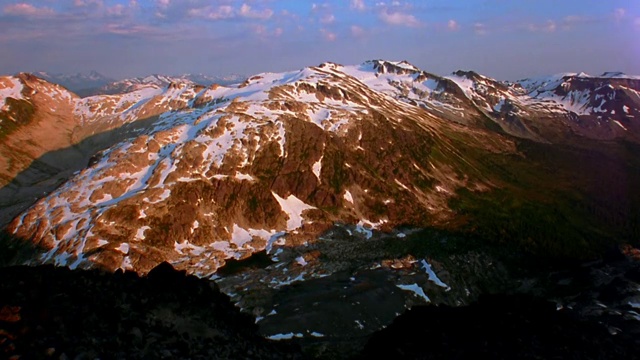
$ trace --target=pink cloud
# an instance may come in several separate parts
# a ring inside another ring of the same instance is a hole
[[[94,5],[95,6],[102,7],[103,5],[103,1],[101,0],[74,0],[74,6],[78,7],[82,7]]]
[[[459,30],[460,26],[457,21],[456,21],[452,19],[450,20],[449,20],[447,24],[447,28],[451,31],[455,31]]]
[[[528,26],[528,30],[534,32],[546,32],[551,33],[556,31],[558,27],[555,21],[549,20],[543,24],[531,24]]]
[[[320,31],[323,37],[326,41],[334,41],[337,39],[337,35],[336,34],[325,29],[320,29]]]
[[[216,8],[211,7],[190,9],[187,14],[192,17],[209,19],[210,20],[215,20],[228,19],[234,17],[234,11],[232,6],[226,5],[222,5]]]
[[[361,27],[356,25],[353,25],[350,27],[351,35],[356,38],[361,38],[365,36],[366,34],[365,30]]]
[[[488,31],[487,30],[486,25],[482,23],[475,23],[473,26],[474,31],[476,35],[486,35]]]
[[[364,0],[351,0],[350,4],[350,8],[356,10],[360,11],[364,11],[366,8],[366,4],[365,6]]]
[[[273,15],[273,11],[270,9],[266,9],[259,11],[253,10],[248,4],[244,3],[243,4],[240,8],[239,13],[240,16],[247,18],[260,19],[264,20],[268,19]]]
[[[8,5],[4,7],[4,13],[10,15],[22,16],[33,17],[45,17],[50,16],[55,14],[54,10],[46,7],[36,7],[30,4],[24,3],[18,3],[16,4]]]
[[[326,14],[320,19],[320,23],[325,24],[330,24],[335,22],[335,16],[332,14]]]
[[[424,25],[412,15],[399,12],[390,12],[387,8],[380,13],[380,19],[385,23],[391,25],[397,26],[418,27]]]
[[[147,26],[141,25],[137,25],[117,24],[113,23],[111,24],[107,24],[106,31],[109,33],[120,35],[132,35],[137,34],[150,33],[154,30]]]

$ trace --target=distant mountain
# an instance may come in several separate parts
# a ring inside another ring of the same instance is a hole
[[[134,91],[149,87],[166,87],[173,83],[208,86],[215,83],[221,85],[229,85],[239,83],[247,78],[239,75],[234,75],[219,77],[200,74],[193,75],[188,74],[177,76],[168,76],[155,74],[150,76],[124,79],[106,84],[98,88],[91,89],[84,92],[81,96],[105,95],[109,95],[125,93]]]
[[[99,88],[116,80],[107,77],[95,71],[87,73],[64,74],[60,73],[34,72],[33,75],[37,76],[51,83],[58,84],[63,86],[75,93],[81,93],[90,89]]]

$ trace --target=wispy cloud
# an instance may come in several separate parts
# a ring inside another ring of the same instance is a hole
[[[331,42],[336,40],[337,38],[337,34],[328,30],[323,28],[324,29],[320,29],[320,32],[322,36],[326,41],[330,41]]]
[[[487,26],[483,23],[478,23],[480,22],[473,24],[473,29],[475,34],[478,35],[482,36],[487,34],[488,33]]]
[[[350,28],[350,32],[352,37],[357,38],[361,38],[365,36],[366,35],[366,31],[361,27],[356,25],[352,25]]]
[[[320,20],[320,23],[323,24],[330,24],[334,23],[336,19],[334,15],[332,14],[327,14],[323,16],[322,16]]]
[[[397,26],[416,27],[420,27],[424,24],[413,15],[404,13],[397,11],[387,9],[383,9],[379,14],[379,18],[385,23],[389,25]]]
[[[260,10],[254,10],[249,4],[243,3],[239,10],[239,16],[247,18],[256,19],[260,19],[265,20],[271,18],[273,14],[273,10],[267,8]]]
[[[355,10],[362,11],[366,10],[366,8],[367,8],[365,3],[364,0],[351,0],[350,3],[350,8]]]
[[[5,6],[3,10],[5,14],[10,15],[16,16],[33,17],[48,17],[54,15],[55,11],[53,9],[46,7],[37,7],[33,5],[26,3],[18,3]]]
[[[221,5],[216,7],[209,6],[202,8],[197,8],[189,9],[187,13],[190,17],[196,18],[200,18],[212,20],[216,20],[229,19],[235,16],[234,10],[232,6],[226,5]]]
[[[556,22],[552,20],[547,20],[547,21],[541,24],[533,24],[533,23],[528,25],[528,30],[534,32],[546,32],[550,33],[555,32],[558,28],[558,26]]]
[[[447,22],[447,26],[448,30],[452,31],[456,31],[460,29],[460,25],[459,24],[456,20],[451,19]]]
[[[106,25],[106,32],[113,34],[122,35],[150,34],[154,32],[153,28],[144,25],[128,24],[122,24],[112,23]]]

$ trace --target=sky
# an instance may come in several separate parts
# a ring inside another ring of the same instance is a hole
[[[595,75],[608,71],[619,71],[640,76],[640,0],[428,0],[416,1],[338,0],[317,1],[283,0],[58,0],[23,1],[0,0],[0,74],[40,71],[55,73],[73,73],[95,71],[116,79],[159,73],[171,75],[198,73],[213,75],[240,74],[294,70],[330,61],[342,64],[358,64],[371,59],[405,60],[428,72],[445,75],[459,69],[472,70],[500,80],[515,80],[564,72],[584,72]]]

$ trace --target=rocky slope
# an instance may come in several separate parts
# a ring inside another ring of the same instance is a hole
[[[15,77],[0,77],[0,93],[2,100],[0,111],[0,203],[0,224],[3,226],[43,194],[58,186],[75,172],[84,168],[95,153],[121,141],[135,136],[141,128],[145,128],[161,113],[186,107],[188,102],[201,87],[193,85],[175,83],[165,87],[150,85],[130,93],[80,98],[59,85],[55,85],[28,74],[21,74]]]

